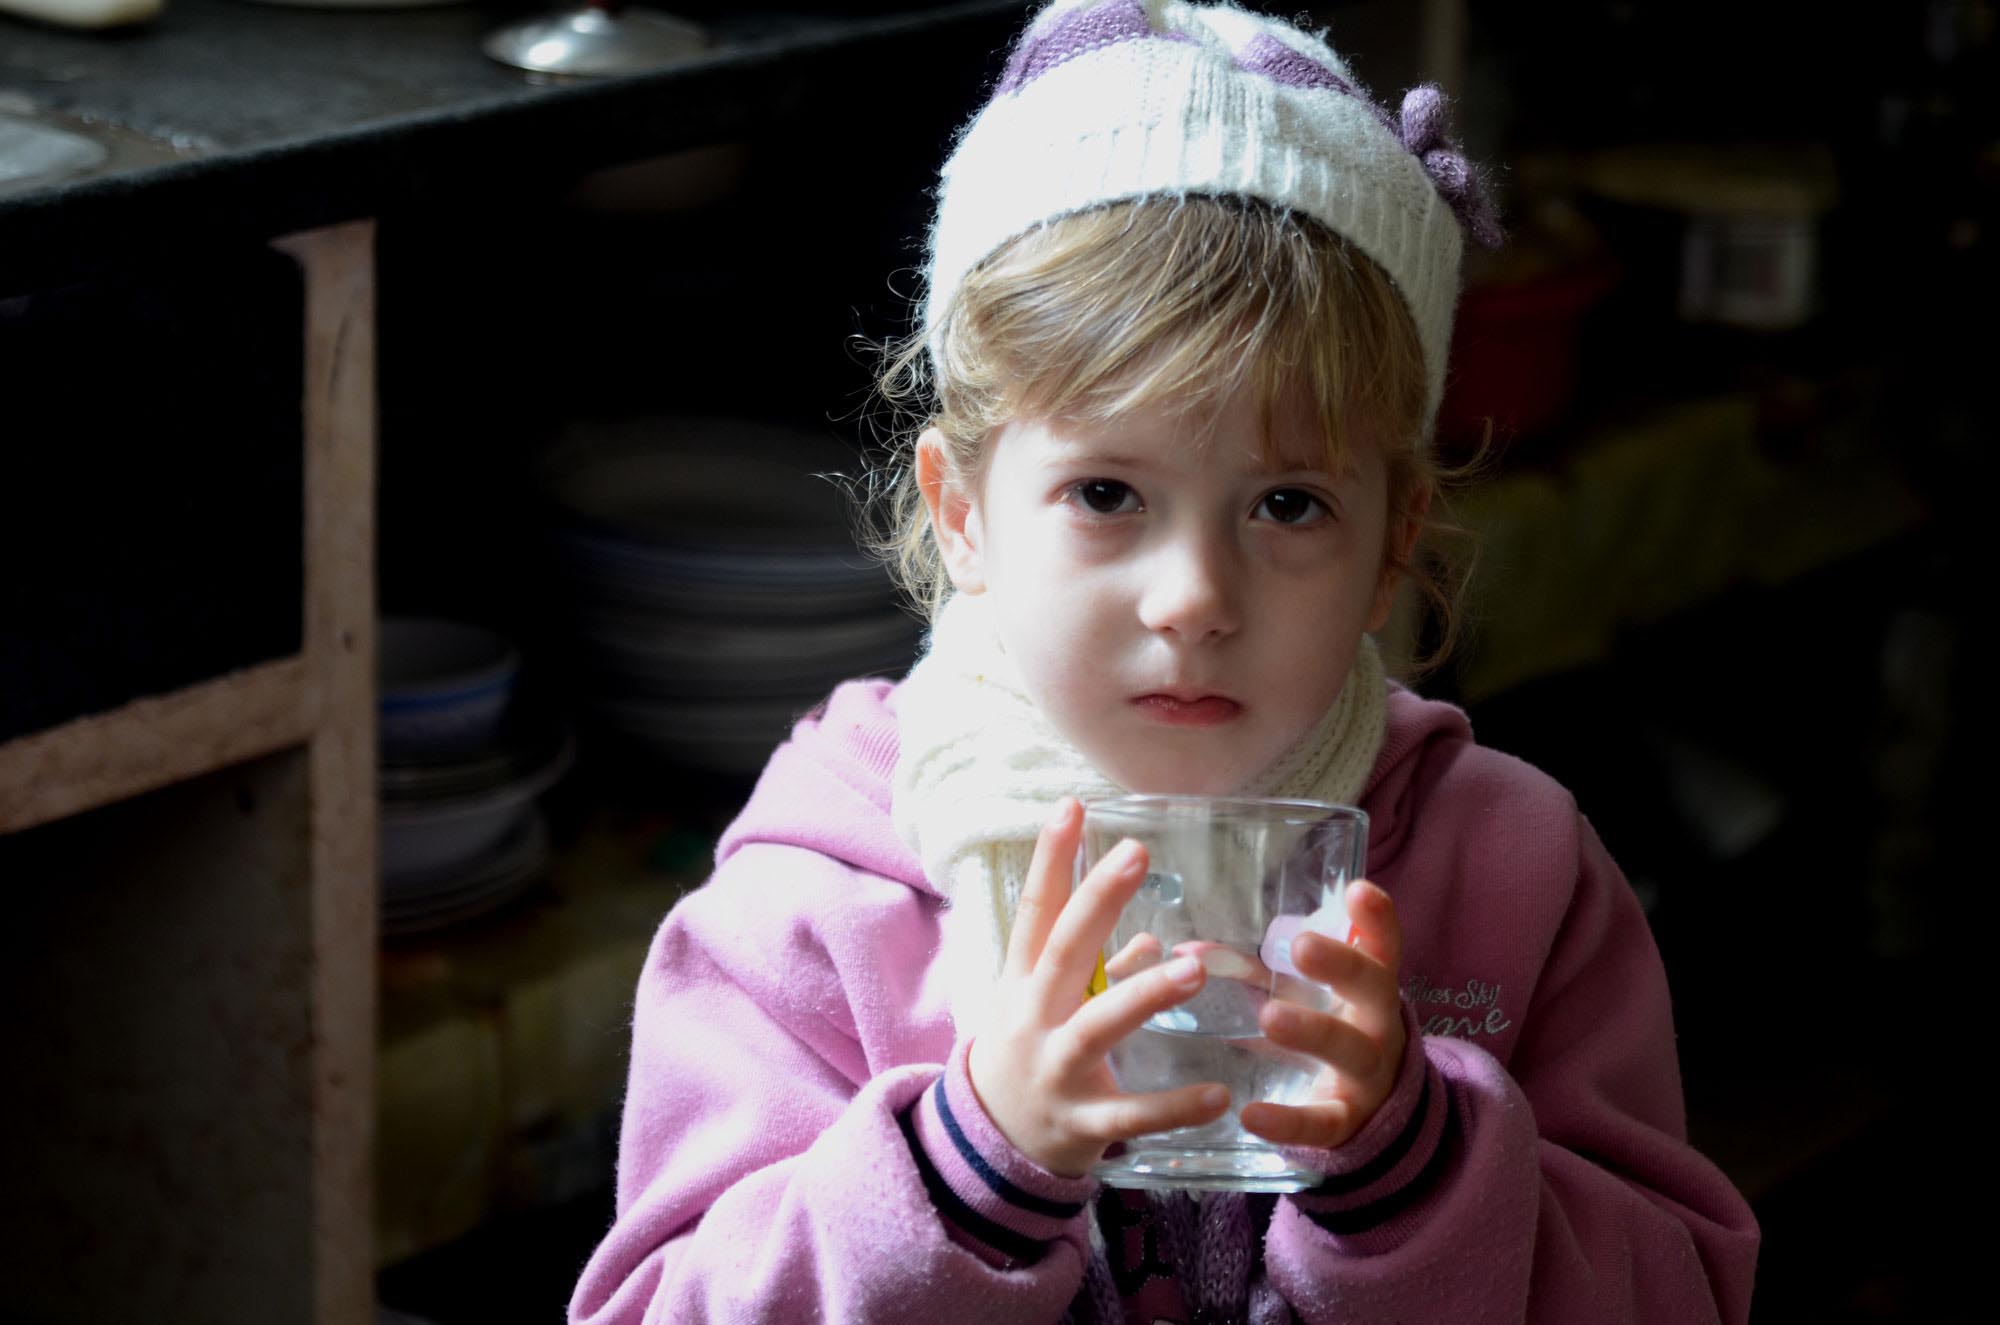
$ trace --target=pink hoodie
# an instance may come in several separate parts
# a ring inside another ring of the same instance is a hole
[[[1027,1323],[1218,1312],[1257,1321],[1731,1321],[1747,1319],[1759,1233],[1728,1179],[1688,1146],[1666,981],[1645,921],[1624,879],[1565,790],[1526,764],[1476,745],[1460,711],[1392,687],[1386,741],[1361,803],[1370,812],[1369,875],[1395,898],[1405,933],[1404,990],[1413,1046],[1391,1100],[1349,1144],[1319,1156],[1329,1180],[1310,1195],[1160,1206],[1044,1171],[1005,1142],[972,1095],[936,963],[941,901],[890,826],[890,774],[896,755],[895,688],[880,680],[845,685],[775,753],[745,810],[719,843],[716,875],[666,917],[639,983],[618,1173],[617,1220],[583,1272],[570,1308],[572,1322],[801,1321]],[[1147,1271],[1177,1263],[1180,1282]]]

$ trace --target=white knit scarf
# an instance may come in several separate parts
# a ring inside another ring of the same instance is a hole
[[[893,777],[892,819],[899,836],[916,853],[930,881],[947,900],[941,955],[949,979],[951,1012],[962,1036],[976,1030],[988,1009],[1037,835],[1058,801],[1067,794],[1083,799],[1124,793],[1065,739],[1029,697],[1017,669],[1000,645],[988,597],[958,595],[947,602],[934,623],[928,649],[899,691],[900,752]],[[1375,641],[1364,635],[1346,683],[1325,716],[1293,747],[1239,794],[1351,803],[1360,795],[1381,746],[1386,714],[1386,681]]]

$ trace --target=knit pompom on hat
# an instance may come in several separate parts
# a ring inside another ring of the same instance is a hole
[[[940,321],[967,273],[1004,243],[1056,218],[1103,204],[1148,196],[1231,195],[1248,197],[1311,217],[1341,235],[1384,269],[1406,302],[1423,348],[1427,380],[1425,429],[1428,436],[1441,398],[1465,232],[1489,247],[1500,244],[1500,230],[1481,179],[1448,135],[1443,98],[1433,86],[1411,90],[1396,117],[1375,102],[1324,39],[1229,4],[1196,5],[1169,0],[1056,0],[1037,14],[1013,50],[995,95],[963,129],[941,173],[929,246],[925,327],[935,359]]]

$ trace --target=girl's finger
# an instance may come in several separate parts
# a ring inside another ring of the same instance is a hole
[[[1352,928],[1349,941],[1391,972],[1400,971],[1402,942],[1399,918],[1393,901],[1383,889],[1366,880],[1356,880],[1349,887],[1346,900]]]
[[[1034,969],[1052,926],[1067,903],[1081,821],[1081,804],[1073,797],[1064,797],[1040,831],[1016,909],[1004,967],[1006,976],[1023,979]]]
[[[1344,999],[1331,993],[1330,988],[1318,982],[1280,972],[1273,975],[1272,998],[1292,1003],[1318,1007],[1323,1011],[1338,1015],[1347,1005]]]
[[[1149,933],[1141,933],[1128,942],[1126,946],[1105,962],[1108,979],[1119,981],[1125,980],[1159,963],[1164,955],[1163,945],[1158,938]]]
[[[1305,932],[1293,941],[1291,955],[1295,968],[1308,979],[1331,988],[1345,1006],[1342,1012],[1368,1033],[1379,1035],[1385,1032],[1389,1022],[1399,1016],[1399,993],[1394,969],[1385,966],[1358,946],[1341,942],[1313,932]]]
[[[1210,974],[1260,986],[1268,986],[1273,974],[1258,958],[1221,943],[1205,940],[1190,940],[1174,945],[1175,954],[1196,958]]]
[[[1117,984],[1081,1006],[1065,1026],[1076,1061],[1094,1063],[1104,1058],[1114,1045],[1160,1012],[1184,1001],[1199,991],[1207,974],[1198,960],[1184,956]]]
[[[1289,1106],[1260,1102],[1245,1105],[1239,1117],[1245,1130],[1274,1143],[1332,1149],[1348,1140],[1353,1130],[1353,1112],[1346,1103],[1336,1100]]]
[[[1066,1021],[1082,1000],[1104,946],[1123,907],[1144,880],[1148,855],[1140,843],[1127,839],[1108,852],[1081,881],[1049,929],[1032,976],[1044,1016],[1054,1021]]]
[[[1071,1113],[1070,1124],[1074,1131],[1087,1139],[1107,1144],[1143,1135],[1212,1122],[1227,1110],[1230,1100],[1228,1089],[1217,1083],[1198,1083],[1158,1093],[1109,1095],[1077,1105]]]
[[[1378,1038],[1342,1018],[1274,999],[1261,1010],[1258,1023],[1271,1043],[1310,1057],[1351,1078],[1366,1079],[1382,1067],[1383,1048]]]

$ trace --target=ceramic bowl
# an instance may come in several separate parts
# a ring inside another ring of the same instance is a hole
[[[564,732],[559,743],[545,748],[531,761],[517,760],[498,783],[471,789],[436,790],[403,797],[384,797],[380,811],[381,869],[385,890],[445,881],[481,867],[491,855],[517,834],[535,813],[535,799],[560,779],[574,759],[574,741]]]
[[[520,654],[506,638],[480,625],[436,618],[391,616],[380,623],[378,657],[380,754],[384,763],[417,763],[456,760],[494,747],[514,691],[520,667]]]

